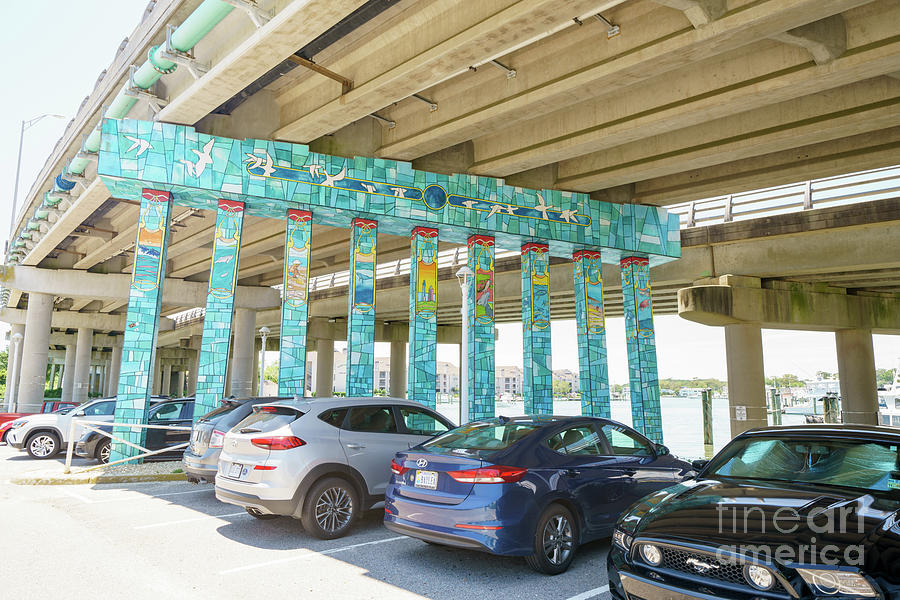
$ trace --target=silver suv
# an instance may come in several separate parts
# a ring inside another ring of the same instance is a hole
[[[295,399],[254,406],[252,413],[226,433],[215,479],[217,499],[244,507],[250,515],[264,519],[285,515],[300,519],[306,532],[324,540],[344,536],[360,514],[382,500],[391,474],[390,465],[396,451],[407,449],[454,427],[449,420],[416,402],[395,398],[373,397],[369,398],[349,398]]]

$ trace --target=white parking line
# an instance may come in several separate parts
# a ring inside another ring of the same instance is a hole
[[[220,571],[219,574],[227,574],[280,564],[302,559],[334,554],[350,550],[361,547],[379,544],[406,539],[412,539],[405,536],[399,536],[390,538],[360,543],[333,549],[320,551],[307,551],[300,554],[270,561],[248,565]]]
[[[166,493],[150,495],[145,494],[135,493],[137,495],[132,495],[110,499],[90,501],[92,503],[104,503],[136,500],[141,499],[163,498],[164,497],[205,492],[213,492],[213,489],[198,489],[186,491]]]
[[[135,530],[147,529],[172,525],[212,519],[223,518],[243,515],[247,516],[249,514],[244,511],[240,512],[221,515],[207,515],[188,519],[184,519],[138,526],[134,527]]]
[[[590,590],[569,598],[566,600],[587,600],[593,598],[602,594],[609,591],[609,584],[604,586],[600,587]]]
[[[67,489],[62,491],[67,495],[80,501],[86,504],[91,504],[95,502],[85,497],[70,490]]]

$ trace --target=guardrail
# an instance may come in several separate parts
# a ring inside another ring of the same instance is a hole
[[[134,429],[154,429],[191,431],[192,427],[169,425],[156,425],[97,421],[79,420],[72,418],[70,425],[64,472],[66,474],[71,473],[71,465],[76,441],[75,437],[76,425],[104,436],[138,450],[141,454],[123,459],[78,470],[74,473],[81,473],[132,461],[182,448],[186,448],[189,442],[184,442],[153,451],[116,436],[112,433],[101,430],[93,426],[109,426],[113,428],[118,427],[125,427]]]

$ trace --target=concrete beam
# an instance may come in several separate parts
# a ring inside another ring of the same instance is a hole
[[[92,342],[92,347],[111,347],[122,343],[122,337],[95,333]],[[50,345],[57,345],[64,346],[76,343],[76,335],[57,332],[52,332],[50,336]]]
[[[681,11],[690,20],[692,25],[697,28],[707,25],[721,17],[727,11],[726,0],[653,0],[658,4]]]
[[[900,298],[890,295],[880,296],[851,296],[843,289],[780,281],[769,281],[764,284],[760,279],[727,275],[719,278],[717,285],[699,285],[678,291],[678,313],[682,318],[707,325],[720,326],[749,323],[772,329],[835,331],[843,329],[864,329],[887,334],[900,334]]]
[[[124,331],[126,323],[126,315],[106,315],[95,313],[83,313],[68,311],[53,311],[51,318],[51,327],[55,329],[67,329],[92,328],[101,331]],[[5,308],[0,311],[0,321],[12,324],[25,324],[25,316],[27,311],[23,309]],[[160,317],[160,331],[174,329],[174,321],[164,317]]]
[[[801,47],[808,51],[818,65],[827,64],[843,54],[847,49],[847,33],[845,21],[841,15],[833,15],[824,19],[777,34],[772,38],[784,43]]]
[[[80,298],[88,297],[94,299],[107,301],[118,300],[127,300],[132,276],[124,273],[113,273],[105,274],[80,271],[47,269],[22,266],[5,266],[0,271],[0,281],[5,287],[17,289],[26,292],[46,293],[61,297]],[[169,305],[193,307],[205,306],[208,284],[203,282],[195,282],[166,278],[162,303]],[[238,286],[235,296],[236,306],[258,310],[280,306],[280,293],[275,289],[247,286]]]

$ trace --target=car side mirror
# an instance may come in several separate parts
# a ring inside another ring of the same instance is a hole
[[[655,447],[656,452],[658,456],[665,456],[670,455],[671,452],[667,446],[661,444],[657,444]]]
[[[75,418],[76,417],[81,417],[85,416],[85,411],[83,410],[79,410],[74,413]]]
[[[692,469],[699,472],[703,469],[711,462],[707,459],[698,459],[691,462]]]

